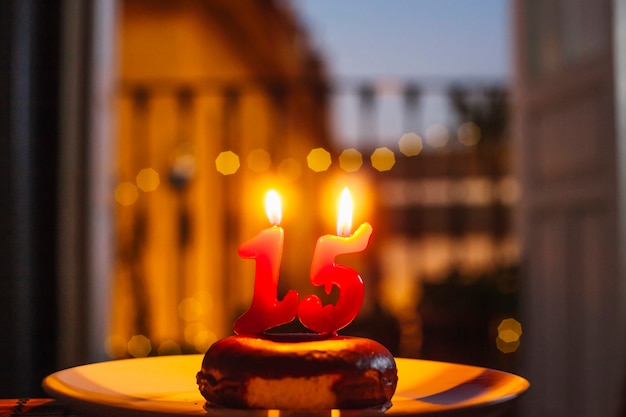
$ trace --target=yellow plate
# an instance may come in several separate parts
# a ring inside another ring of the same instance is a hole
[[[198,391],[195,376],[200,367],[204,355],[181,355],[121,360],[97,363],[66,369],[47,376],[43,381],[43,386],[48,394],[66,404],[75,411],[94,416],[186,416],[205,416],[278,417],[315,415],[333,417],[345,417],[381,414],[372,410],[329,410],[312,413],[299,411],[277,410],[239,410],[212,408],[208,410],[204,409],[205,401]],[[441,362],[397,358],[399,381],[392,407],[384,415],[415,416],[442,416],[452,412],[456,417],[466,410],[473,416],[492,415],[528,389],[529,383],[524,378],[508,373],[485,368]]]

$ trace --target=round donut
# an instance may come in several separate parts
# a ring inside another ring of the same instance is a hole
[[[386,348],[377,342],[365,338],[311,334],[263,334],[259,335],[237,335],[224,338],[213,344],[204,356],[201,369],[196,378],[200,391],[206,400],[216,405],[233,408],[286,409],[353,409],[378,407],[383,411],[390,406],[397,382],[397,371],[394,358]]]

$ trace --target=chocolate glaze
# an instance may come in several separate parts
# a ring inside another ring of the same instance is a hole
[[[270,379],[308,377],[329,374],[339,374],[340,378],[334,383],[332,390],[336,393],[339,408],[364,408],[388,403],[393,395],[397,382],[397,372],[394,358],[385,347],[370,339],[343,336],[309,334],[266,334],[262,335],[244,335],[230,336],[215,343],[206,353],[197,380],[203,395],[210,401],[231,407],[246,408],[245,399],[246,380],[255,377]]]

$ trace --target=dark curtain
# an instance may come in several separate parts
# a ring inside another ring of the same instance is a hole
[[[0,397],[36,396],[41,394],[41,378],[55,369],[57,324],[56,315],[56,290],[57,192],[59,129],[59,82],[60,2],[45,0],[1,0],[0,5],[0,314]]]

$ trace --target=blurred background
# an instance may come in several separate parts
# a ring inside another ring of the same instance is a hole
[[[5,316],[0,322],[0,396],[7,397],[41,395],[40,378],[56,370],[93,361],[172,354],[202,353],[216,340],[232,333],[232,323],[250,305],[256,265],[237,256],[238,246],[269,226],[262,201],[267,189],[276,189],[282,197],[285,244],[280,273],[279,296],[292,289],[334,300],[309,283],[308,273],[317,237],[335,232],[336,202],[344,185],[350,187],[355,202],[354,225],[369,221],[375,229],[367,251],[338,259],[358,270],[365,281],[365,302],[356,320],[340,333],[376,338],[397,356],[467,363],[519,373],[531,381],[532,389],[509,415],[625,416],[626,288],[624,264],[623,120],[626,11],[621,2],[608,0],[366,1],[291,0],[109,0],[77,1],[8,0],[0,3],[0,310]],[[294,323],[277,331],[301,331]]]

